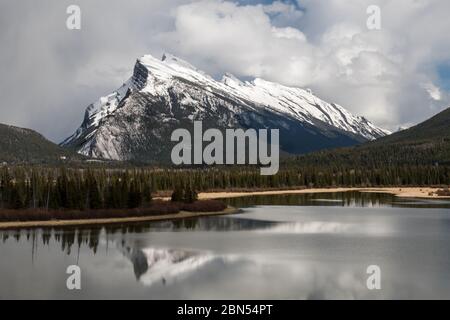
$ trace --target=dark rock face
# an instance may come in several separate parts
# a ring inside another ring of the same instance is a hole
[[[139,90],[143,89],[146,85],[147,84],[148,72],[147,67],[143,66],[138,60],[135,65],[133,74],[132,81],[133,84],[136,89]]]

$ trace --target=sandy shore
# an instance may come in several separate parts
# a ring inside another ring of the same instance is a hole
[[[201,193],[199,195],[199,200],[207,200],[239,197],[252,196],[277,195],[292,194],[301,194],[322,193],[355,191],[362,192],[385,193],[393,194],[398,197],[411,198],[441,199],[450,199],[450,197],[442,197],[435,195],[429,196],[430,192],[434,193],[440,188],[430,188],[426,187],[422,188],[414,187],[412,188],[323,188],[309,189],[287,190],[261,191],[255,192],[223,192]]]
[[[36,228],[41,227],[54,227],[77,226],[103,225],[110,224],[134,223],[145,222],[151,222],[182,219],[187,218],[235,214],[241,211],[238,209],[230,206],[226,209],[219,212],[193,212],[181,211],[178,213],[172,214],[144,217],[117,218],[99,219],[66,220],[37,221],[23,222],[0,222],[0,229]]]

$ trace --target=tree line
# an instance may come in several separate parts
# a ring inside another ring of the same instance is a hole
[[[126,171],[116,174],[108,174],[103,170],[72,170],[63,168],[58,170],[52,169],[34,169],[17,168],[11,169],[3,168],[0,173],[0,208],[15,209],[31,208],[36,209],[75,209],[79,210],[111,208],[109,209],[138,208],[151,203],[151,187],[150,182],[145,175],[138,174],[131,171]]]
[[[17,209],[29,208],[50,209],[116,209],[145,207],[152,202],[152,193],[163,191],[170,192],[174,201],[191,202],[197,200],[197,192],[219,190],[242,190],[329,187],[370,187],[393,186],[441,186],[450,184],[450,167],[439,165],[393,165],[371,166],[350,166],[333,162],[328,165],[309,164],[301,166],[297,163],[283,165],[278,174],[273,176],[261,176],[258,167],[215,167],[199,169],[157,169],[151,168],[129,169],[98,169],[27,167],[1,167],[0,172],[0,208]]]

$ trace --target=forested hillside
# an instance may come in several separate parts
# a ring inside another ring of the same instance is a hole
[[[328,150],[288,159],[289,165],[310,165],[328,167],[357,167],[369,169],[375,167],[380,168],[388,166],[437,166],[450,165],[450,109],[447,109],[419,125],[413,127],[356,147]]]
[[[63,148],[47,140],[41,135],[33,130],[20,128],[8,125],[0,124],[0,162],[15,163],[57,163],[61,161],[61,159],[78,159],[82,156],[77,155],[71,151]]]

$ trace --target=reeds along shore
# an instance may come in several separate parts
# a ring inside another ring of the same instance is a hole
[[[123,209],[100,209],[94,210],[90,209],[82,211],[80,210],[62,210],[28,209],[22,210],[0,209],[0,222],[12,222],[16,221],[20,222],[29,221],[71,220],[98,219],[141,217],[165,215],[178,213],[182,211],[193,212],[219,212],[224,210],[228,207],[223,203],[216,200],[204,200],[191,203],[187,203],[163,201],[153,201],[152,204],[145,208]]]

